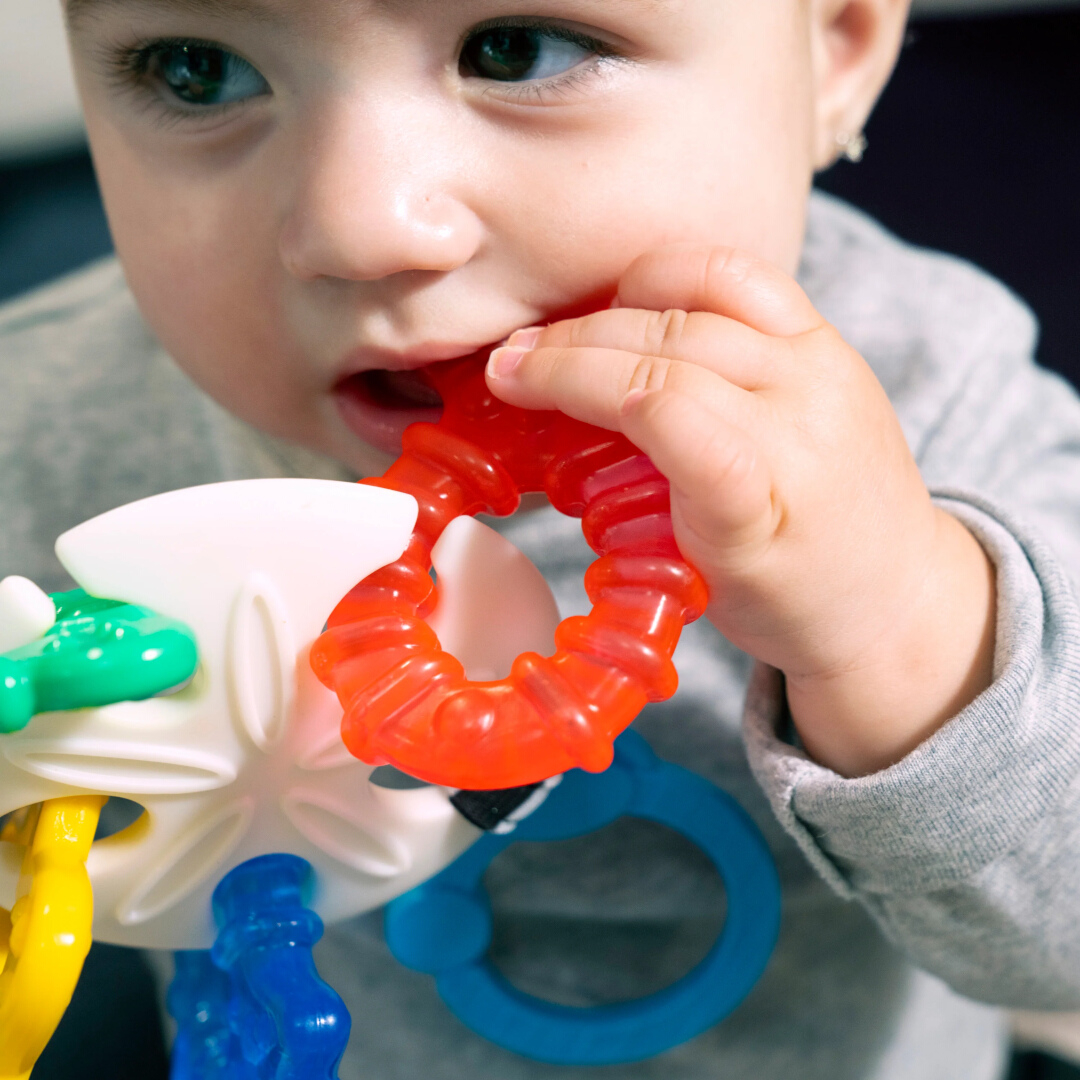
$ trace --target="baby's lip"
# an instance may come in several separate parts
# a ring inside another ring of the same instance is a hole
[[[421,371],[392,371],[384,369],[371,369],[350,376],[338,382],[332,391],[340,414],[352,431],[365,442],[395,456],[401,453],[403,431],[414,422],[437,422],[442,412],[441,398],[426,382]]]
[[[388,453],[399,455],[402,450],[401,440],[405,429],[415,422],[437,422],[442,412],[442,400],[422,369],[434,363],[447,362],[489,352],[491,345],[480,348],[433,347],[420,359],[415,352],[405,356],[393,356],[385,366],[368,366],[345,375],[334,386],[333,393],[339,412],[352,431],[364,441]],[[370,363],[371,354],[364,358]]]

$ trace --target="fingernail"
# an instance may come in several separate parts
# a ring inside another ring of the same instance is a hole
[[[647,392],[643,389],[631,389],[623,398],[620,408],[621,415],[629,415],[639,403],[643,399],[647,396]]]
[[[494,350],[491,354],[487,368],[487,374],[493,378],[501,378],[511,375],[519,365],[523,357],[528,350],[523,348],[513,347],[504,347]]]
[[[508,344],[522,349],[526,351],[535,347],[543,331],[543,327],[529,327],[518,330],[511,334],[507,341]]]

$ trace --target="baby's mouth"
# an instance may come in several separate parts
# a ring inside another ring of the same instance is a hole
[[[339,411],[352,431],[367,443],[394,455],[401,454],[401,437],[406,427],[415,422],[436,422],[441,414],[443,403],[441,397],[432,386],[423,370],[399,370],[373,369],[352,375],[342,380],[334,389]]]
[[[346,380],[347,384],[356,383],[356,392],[364,394],[373,403],[385,409],[441,409],[443,404],[441,397],[431,384],[423,369],[399,371],[374,369],[353,376]]]

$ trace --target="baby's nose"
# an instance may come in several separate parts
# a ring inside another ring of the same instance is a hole
[[[415,132],[417,120],[400,125],[392,116],[365,115],[357,121],[355,113],[329,124],[325,120],[307,138],[293,166],[295,180],[280,239],[281,258],[288,271],[302,279],[329,277],[351,280],[375,280],[406,271],[449,272],[471,261],[483,240],[483,223],[467,202],[467,162],[457,167],[452,141]]]

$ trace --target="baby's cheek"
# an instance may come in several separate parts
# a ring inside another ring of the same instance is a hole
[[[213,247],[181,244],[170,250],[167,245],[154,245],[139,238],[132,249],[118,245],[133,293],[149,325],[166,350],[193,381],[229,411],[260,428],[286,436],[293,435],[291,414],[303,405],[300,381],[287,363],[288,337],[276,316],[279,307],[274,296],[275,286],[252,266],[247,273],[241,260],[228,258]]]
[[[146,178],[140,186],[137,170],[107,199],[115,241],[130,287],[146,320],[167,351],[197,383],[230,410],[262,426],[282,410],[280,399],[295,389],[286,356],[290,339],[281,316],[281,282],[275,268],[272,250],[247,211],[180,185],[162,186],[158,177]]]

